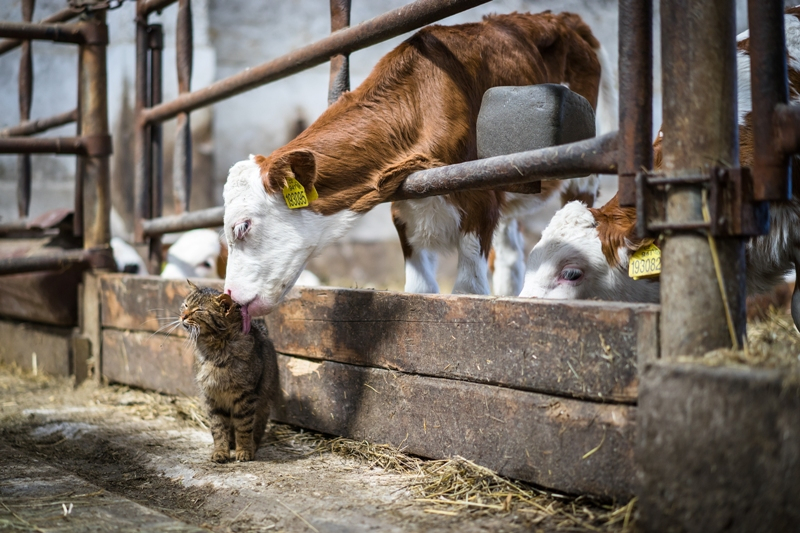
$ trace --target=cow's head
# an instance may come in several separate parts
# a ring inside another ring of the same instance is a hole
[[[570,202],[556,213],[529,256],[527,264],[524,285],[520,296],[553,299],[594,299],[649,302],[658,300],[658,284],[651,281],[634,281],[628,276],[627,267],[630,255],[641,246],[650,242],[633,239],[632,231],[635,225],[635,214],[631,217],[631,212],[619,208],[615,198],[608,205],[598,209],[590,209],[580,202]]]
[[[321,247],[343,234],[355,222],[356,215],[346,210],[325,217],[307,207],[290,210],[281,191],[288,178],[293,175],[305,188],[309,195],[316,179],[313,153],[306,151],[294,151],[269,164],[265,173],[264,158],[250,156],[249,160],[238,162],[230,170],[224,189],[224,229],[228,250],[225,290],[242,307],[243,315],[256,316],[268,314],[282,299],[298,278],[310,257]]]

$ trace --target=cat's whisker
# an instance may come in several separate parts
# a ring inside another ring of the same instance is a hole
[[[148,341],[154,336],[168,328],[171,328],[163,335],[169,336],[175,329],[181,325],[181,321],[182,320],[178,319],[171,322],[160,327],[148,337]]]

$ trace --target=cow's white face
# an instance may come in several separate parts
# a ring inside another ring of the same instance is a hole
[[[309,259],[320,249],[346,232],[359,216],[349,211],[344,211],[328,216],[321,215],[308,208],[289,209],[281,194],[268,194],[263,185],[260,167],[251,159],[239,162],[231,168],[224,189],[224,231],[229,251],[224,290],[238,303],[242,305],[246,324],[250,316],[267,315],[283,298],[296,281]]]
[[[524,285],[520,296],[553,299],[586,299],[595,298],[608,299],[609,293],[616,284],[614,279],[620,269],[610,266],[603,254],[601,244],[594,217],[585,205],[576,201],[567,204],[557,212],[543,233],[541,239],[533,249],[528,257]]]

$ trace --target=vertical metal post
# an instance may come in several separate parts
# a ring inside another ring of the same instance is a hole
[[[786,104],[788,100],[787,68],[784,31],[784,2],[780,0],[749,0],[748,11],[750,31],[749,46],[751,65],[751,81],[753,132],[754,140],[753,191],[755,200],[784,200],[791,197],[790,165],[791,158],[781,150],[779,143],[775,142],[775,109],[778,104]]]
[[[739,161],[736,110],[735,9],[734,0],[661,0],[663,106],[663,168],[668,176],[682,176],[709,172],[708,168],[714,166],[737,167]],[[705,234],[684,233],[666,234],[662,254],[661,293],[661,352],[663,357],[703,354],[712,349],[731,346],[731,339],[709,242]],[[716,245],[735,335],[740,342],[744,335],[745,311],[744,241],[740,238],[716,238]],[[703,221],[701,187],[684,185],[672,188],[668,194],[666,212],[668,224]]]
[[[151,196],[150,201],[152,218],[160,217],[163,212],[163,172],[162,127],[161,123],[150,124],[150,139],[151,145],[150,154],[152,166],[150,172],[151,181],[150,190]],[[148,27],[150,58],[150,96],[147,107],[152,107],[161,103],[163,98],[162,91],[162,76],[163,28],[159,23]],[[149,269],[151,273],[156,274],[160,273],[162,259],[161,236],[149,238]]]
[[[136,62],[134,143],[135,165],[134,184],[135,194],[134,219],[135,241],[140,244],[145,243],[145,237],[142,224],[143,220],[151,218],[150,174],[152,169],[152,160],[150,154],[150,129],[148,124],[142,120],[142,114],[147,105],[149,98],[149,62],[147,13],[144,2],[137,2],[136,35]]]
[[[80,135],[98,138],[107,138],[109,134],[107,102],[106,44],[84,44],[79,47],[80,60],[79,85]],[[85,249],[96,248],[108,248],[110,239],[110,181],[109,154],[80,156],[83,160],[83,243]],[[87,17],[84,23],[105,26],[106,10],[97,10]]]
[[[19,103],[20,123],[30,120],[30,113],[32,97],[33,79],[33,72],[31,46],[31,40],[22,41],[18,84],[19,88]],[[31,154],[19,154],[18,159],[18,176],[17,193],[18,213],[20,218],[27,218],[29,213],[31,194]],[[22,0],[22,17],[25,22],[31,22],[35,4],[34,0]]]
[[[349,63],[349,54],[337,54],[331,58],[330,65],[331,69],[329,85],[328,102],[329,105],[333,104],[340,97],[342,93],[350,90]],[[331,33],[343,29],[350,25],[351,0],[330,0],[331,22]]]
[[[621,206],[636,206],[635,174],[643,169],[650,170],[653,164],[652,135],[652,0],[619,0],[619,139],[620,155],[618,164],[619,184],[618,198]]]
[[[176,133],[174,149],[173,176],[173,185],[175,212],[179,214],[190,209],[192,173],[192,144],[190,120],[190,113],[179,113],[176,118]],[[179,0],[176,33],[176,57],[179,95],[190,92],[190,82],[192,73],[193,53],[193,30],[191,4],[191,0]]]

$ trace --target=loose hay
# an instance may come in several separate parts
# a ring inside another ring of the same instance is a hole
[[[268,428],[264,443],[300,456],[329,453],[359,461],[370,466],[400,473],[410,477],[405,488],[411,493],[414,502],[423,506],[426,513],[445,516],[505,514],[518,513],[524,515],[534,524],[540,524],[560,530],[627,531],[632,529],[636,498],[623,505],[603,503],[586,496],[568,496],[546,491],[525,483],[505,478],[467,459],[458,456],[445,460],[427,460],[404,453],[401,447],[327,436],[287,425],[272,423]],[[177,397],[144,391],[120,385],[114,385],[97,390],[94,396],[98,402],[125,407],[137,416],[146,419],[168,417],[207,429],[208,422],[199,403],[191,397]]]

